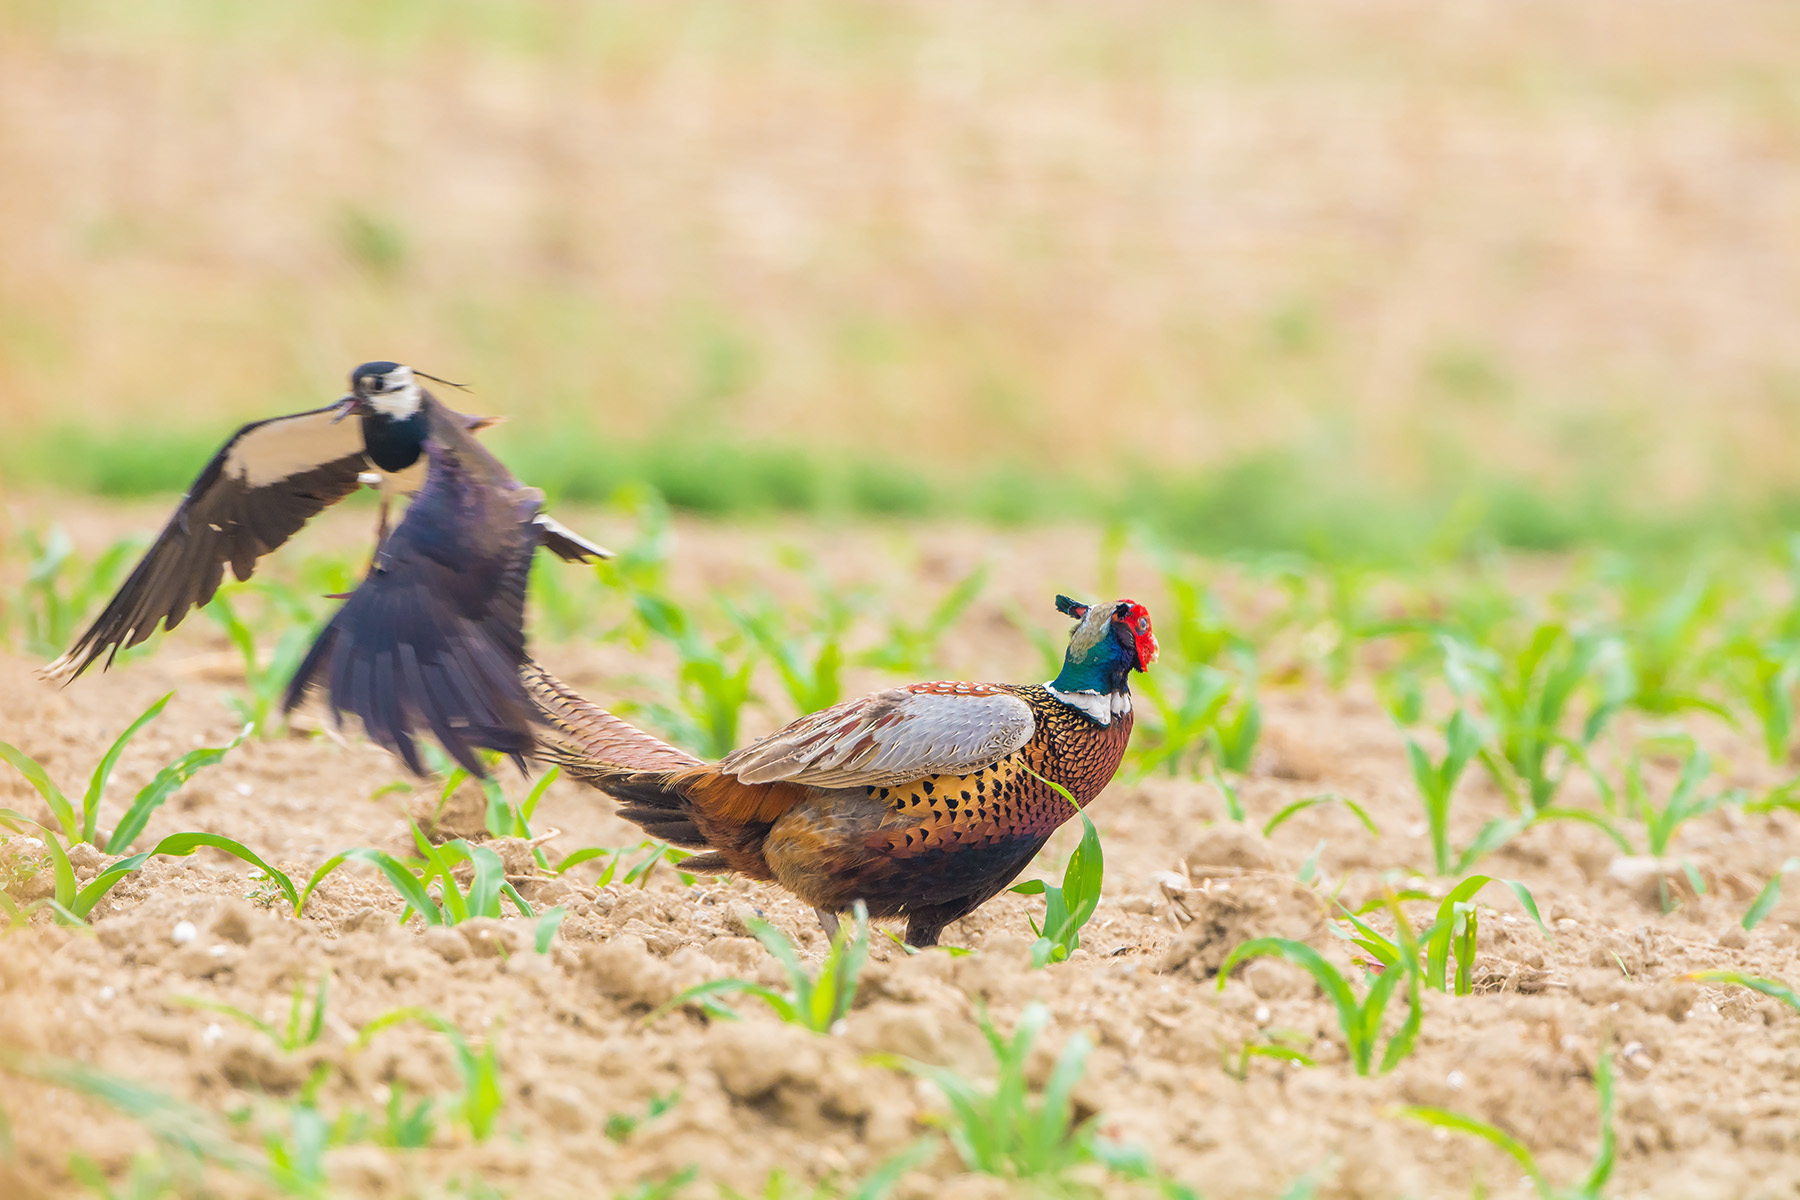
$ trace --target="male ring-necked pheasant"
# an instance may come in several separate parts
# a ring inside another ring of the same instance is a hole
[[[570,773],[622,801],[620,812],[659,839],[705,852],[685,861],[685,870],[733,872],[778,883],[814,907],[827,931],[860,899],[874,917],[906,917],[909,944],[933,946],[945,925],[968,914],[1009,885],[1075,809],[1045,781],[1059,783],[1084,807],[1114,777],[1133,727],[1128,674],[1147,669],[1158,651],[1147,610],[1130,600],[1092,607],[1058,596],[1059,611],[1078,619],[1058,678],[1040,686],[935,681],[881,691],[816,712],[710,765],[597,708],[532,662],[525,669],[526,686],[552,729],[543,752]]]

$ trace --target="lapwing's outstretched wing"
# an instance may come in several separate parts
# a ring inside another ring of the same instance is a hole
[[[147,553],[100,614],[65,655],[41,670],[44,677],[71,681],[103,654],[109,666],[119,647],[143,643],[160,623],[174,629],[192,608],[206,604],[219,588],[227,563],[238,580],[249,579],[259,558],[284,543],[313,516],[357,489],[359,474],[368,468],[359,422],[341,419],[345,409],[337,405],[251,423],[238,430],[201,472]]]
[[[379,552],[369,573],[331,620],[302,663],[285,694],[284,711],[292,711],[314,683],[323,686],[333,718],[346,710],[360,717],[370,738],[399,756],[414,773],[424,773],[415,738],[427,730],[461,766],[479,776],[486,772],[476,750],[493,749],[521,759],[535,746],[534,711],[519,674],[525,661],[524,604],[531,557],[543,534],[535,519],[543,497],[537,490],[517,487],[479,446],[458,450],[434,441],[426,446],[430,460],[425,484]]]

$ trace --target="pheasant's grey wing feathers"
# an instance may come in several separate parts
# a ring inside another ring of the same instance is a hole
[[[1035,722],[1030,706],[1014,694],[977,687],[972,691],[888,689],[811,714],[722,760],[720,770],[750,784],[786,781],[817,787],[891,787],[929,775],[970,773],[1022,747],[1034,734]]]

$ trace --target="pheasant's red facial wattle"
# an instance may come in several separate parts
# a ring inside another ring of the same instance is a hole
[[[1122,626],[1124,632],[1128,633],[1136,654],[1136,670],[1146,671],[1149,665],[1155,661],[1159,648],[1153,633],[1151,620],[1145,607],[1133,601],[1122,600],[1116,605],[1113,619],[1116,626]]]

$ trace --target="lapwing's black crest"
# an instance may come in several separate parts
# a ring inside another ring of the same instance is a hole
[[[567,561],[589,561],[609,553],[541,513],[542,492],[522,486],[472,435],[490,422],[451,411],[421,386],[410,367],[378,360],[352,371],[350,392],[331,406],[245,425],[203,469],[152,546],[102,612],[68,652],[41,673],[70,681],[103,655],[109,666],[119,647],[141,644],[160,624],[170,629],[216,593],[228,564],[239,581],[251,577],[258,559],[282,545],[312,517],[368,482],[382,486],[384,501],[376,564],[337,617],[361,632],[346,643],[338,620],[329,627],[288,695],[290,709],[325,660],[348,662],[341,677],[334,666],[328,678],[334,707],[362,715],[372,737],[420,770],[410,729],[427,724],[465,768],[480,769],[470,747],[483,746],[515,754],[530,744],[529,709],[517,684],[517,662],[508,673],[517,698],[484,694],[495,657],[523,656],[523,583],[531,552],[540,543]],[[443,673],[394,675],[395,694],[367,692],[362,656],[385,652],[412,664],[435,661]],[[385,496],[418,493],[391,539],[387,533]],[[499,572],[479,597],[470,580],[487,580],[496,561],[517,562],[517,572]]]

